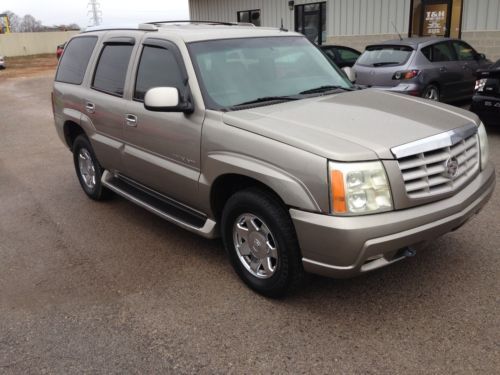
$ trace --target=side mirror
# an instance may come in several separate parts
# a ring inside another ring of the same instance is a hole
[[[341,69],[345,74],[348,79],[352,82],[355,82],[356,80],[356,74],[354,70],[350,67],[346,66]]]
[[[476,60],[486,60],[486,58],[485,54],[481,53],[477,53],[475,57],[476,57]]]
[[[144,101],[144,105],[147,110],[161,112],[180,112],[189,113],[193,112],[193,106],[191,102],[182,99],[178,89],[174,87],[156,87],[148,90],[145,95]]]

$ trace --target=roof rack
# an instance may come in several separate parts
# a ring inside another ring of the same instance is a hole
[[[141,25],[151,25],[160,26],[164,24],[177,24],[181,23],[194,24],[219,25],[230,26],[251,26],[255,27],[256,26],[250,23],[230,22],[211,21],[201,20],[173,20],[171,21],[159,21],[149,22]]]

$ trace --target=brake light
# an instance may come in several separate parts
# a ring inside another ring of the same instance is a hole
[[[407,71],[399,71],[394,74],[392,78],[394,80],[408,80],[417,77],[420,72],[419,70],[409,70]]]

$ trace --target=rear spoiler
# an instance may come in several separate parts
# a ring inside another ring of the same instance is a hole
[[[382,48],[392,48],[397,49],[397,48],[401,49],[414,50],[416,49],[414,47],[410,45],[396,44],[373,44],[375,45],[370,45],[366,46],[365,50],[368,50]]]

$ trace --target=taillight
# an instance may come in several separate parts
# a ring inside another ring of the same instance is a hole
[[[419,70],[408,70],[406,71],[398,71],[393,75],[392,79],[395,80],[407,80],[412,79],[418,76],[419,72],[420,74]]]

